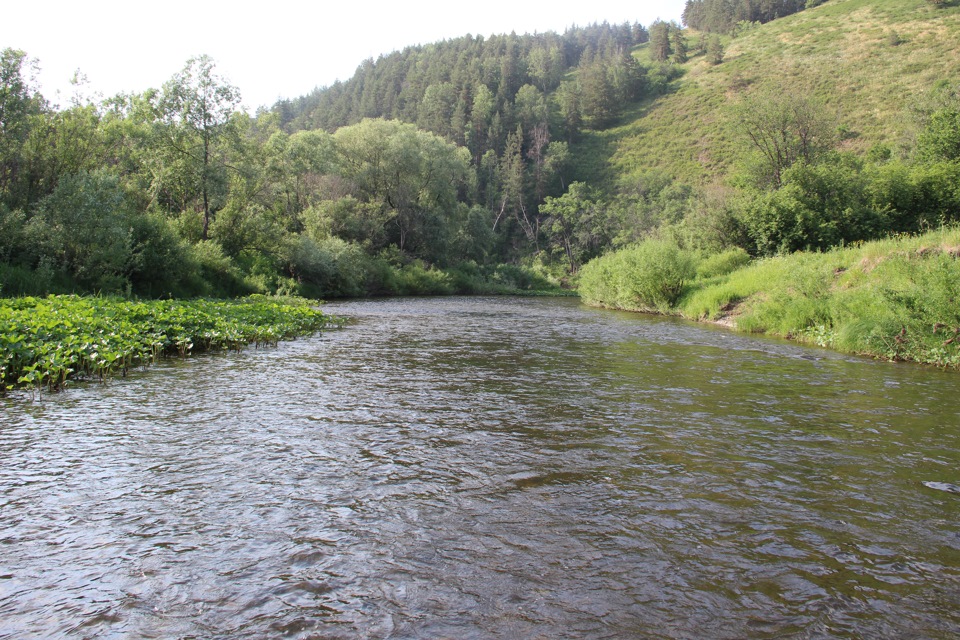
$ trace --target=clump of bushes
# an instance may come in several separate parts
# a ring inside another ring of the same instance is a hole
[[[626,249],[599,258],[582,267],[580,278],[580,293],[585,302],[632,310],[669,313],[683,290],[684,285],[695,277],[697,260],[694,253],[668,241],[650,239]]]

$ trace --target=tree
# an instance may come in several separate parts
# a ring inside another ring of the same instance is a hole
[[[650,39],[649,44],[651,60],[659,62],[666,62],[673,51],[671,46],[670,37],[671,28],[669,23],[661,20],[657,20],[649,28]]]
[[[716,66],[722,62],[724,54],[724,48],[718,35],[714,34],[708,40],[706,46],[706,56],[709,63]]]
[[[33,86],[31,77],[26,74],[36,70],[36,66],[23,51],[7,48],[0,53],[0,202],[6,202],[13,208],[28,204],[26,194],[18,192],[18,185],[21,181],[23,147],[32,129],[31,119],[43,112],[46,106],[45,102]]]
[[[388,237],[402,251],[426,260],[441,262],[447,258],[448,237],[456,225],[451,218],[457,211],[457,198],[467,179],[470,161],[469,152],[431,133],[418,130],[414,125],[378,119],[369,119],[352,126],[339,129],[334,135],[337,154],[337,172],[348,184],[352,195],[370,211],[370,205],[378,205],[388,226]]]
[[[555,198],[548,196],[539,211],[545,216],[544,224],[551,247],[555,253],[560,253],[565,257],[570,273],[576,273],[583,264],[599,254],[601,250],[610,240],[606,210],[599,202],[596,194],[583,182],[573,182],[562,196]]]
[[[555,99],[559,109],[560,115],[563,121],[568,141],[572,141],[580,131],[582,124],[582,100],[580,90],[576,82],[569,81],[562,82],[555,95]]]
[[[530,132],[539,125],[545,125],[547,121],[548,111],[545,99],[542,93],[535,86],[527,84],[521,87],[517,92],[514,103],[516,121],[522,126],[525,131]]]
[[[601,128],[613,122],[619,114],[619,106],[615,89],[608,72],[608,66],[602,58],[597,58],[588,65],[581,65],[578,71],[578,78],[580,86],[580,105],[582,115],[593,128]]]
[[[185,171],[190,174],[199,192],[203,216],[202,239],[206,241],[213,210],[213,192],[217,183],[223,184],[222,171],[226,165],[217,148],[218,143],[230,133],[232,118],[240,99],[239,90],[214,72],[215,64],[208,55],[189,59],[183,69],[166,83],[159,98],[159,109],[164,128],[164,137],[167,148],[183,162]]]
[[[110,291],[122,290],[131,265],[133,242],[131,227],[133,212],[129,201],[116,176],[103,171],[64,176],[51,194],[38,203],[36,216],[30,222],[30,232],[43,256],[75,278],[78,282],[91,289]]]
[[[550,46],[541,45],[533,48],[528,55],[528,72],[532,79],[536,80],[541,91],[547,92],[555,88],[559,83],[562,76],[564,64],[563,56],[558,46],[554,45]]]
[[[835,119],[829,116],[822,103],[795,90],[780,88],[768,89],[752,93],[737,106],[735,116],[739,130],[751,148],[757,153],[759,160],[755,169],[756,179],[759,184],[776,188],[781,186],[783,172],[798,161],[813,163],[826,151],[831,149],[835,143],[836,133]]]
[[[455,135],[451,129],[451,125],[458,98],[455,86],[448,82],[441,82],[427,87],[418,109],[418,123],[419,127],[449,139],[453,139]]]
[[[479,164],[480,159],[487,150],[488,136],[493,117],[496,111],[496,103],[495,96],[485,84],[478,83],[474,92],[471,114],[471,133],[470,140],[475,164]]]
[[[507,214],[511,214],[522,230],[528,241],[539,251],[539,243],[540,221],[527,196],[528,182],[526,166],[523,159],[522,149],[523,133],[522,128],[518,126],[517,130],[508,136],[505,150],[499,168],[499,182],[502,189],[500,209],[493,227]]]
[[[672,25],[671,32],[671,39],[673,46],[673,54],[672,61],[678,64],[682,64],[688,62],[688,47],[686,39],[682,31],[679,27]]]

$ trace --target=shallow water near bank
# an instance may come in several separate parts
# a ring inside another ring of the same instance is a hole
[[[934,369],[872,361],[669,319],[589,309],[570,299],[442,298],[346,302],[328,306],[330,312],[356,319],[348,328],[245,353],[173,359],[105,385],[81,384],[37,402],[22,392],[0,400],[0,638],[528,638],[953,637],[960,632],[960,495],[924,483],[960,484],[960,377]]]

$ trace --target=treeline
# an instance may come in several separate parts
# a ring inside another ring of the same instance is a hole
[[[821,4],[826,0],[687,0],[682,16],[684,24],[699,31],[728,34],[740,23],[745,22],[749,23],[756,22],[765,23],[800,11],[807,8]]]
[[[542,119],[543,113],[535,113],[536,102],[564,87],[561,98],[565,100],[562,137],[575,135],[583,120],[591,122],[608,114],[598,113],[598,102],[620,103],[622,98],[637,90],[643,76],[629,53],[633,46],[648,41],[648,32],[641,24],[599,24],[570,28],[561,35],[553,32],[519,35],[467,36],[428,45],[416,46],[364,61],[351,79],[322,88],[300,98],[278,101],[271,110],[279,115],[281,126],[287,131],[320,129],[331,131],[370,118],[396,119],[415,124],[468,148],[478,158],[488,149],[503,150],[508,135],[518,124],[532,126],[531,119]],[[599,87],[589,84],[592,79],[567,76],[578,68],[604,72],[598,75],[613,86]]]
[[[562,245],[541,205],[565,192],[575,171],[568,145],[584,128],[608,126],[629,102],[663,90],[675,72],[667,65],[640,66],[630,50],[649,36],[643,26],[601,24],[554,34],[471,37],[409,49],[363,64],[352,80],[250,116],[237,110],[240,95],[206,56],[194,59],[160,88],[96,101],[75,98],[68,107],[50,105],[30,82],[30,60],[23,51],[3,50],[0,96],[0,290],[5,294],[87,290],[132,292],[147,296],[284,292],[323,296],[525,287],[541,282],[522,269],[500,265],[552,261],[552,248]]]
[[[960,219],[960,87],[946,81],[924,93],[903,118],[916,124],[914,143],[895,148],[879,146],[862,155],[845,150],[847,125],[798,78],[766,91],[758,81],[735,106],[716,110],[717,126],[738,139],[743,153],[731,175],[708,185],[691,185],[657,170],[637,170],[596,185],[580,179],[582,168],[601,137],[586,129],[607,127],[630,102],[656,96],[680,75],[684,58],[718,64],[706,47],[687,51],[683,32],[674,24],[656,23],[648,31],[636,25],[597,25],[556,35],[472,37],[407,50],[365,63],[353,80],[251,116],[237,110],[239,94],[206,57],[194,59],[158,89],[96,101],[78,98],[62,109],[49,105],[30,82],[30,61],[22,51],[3,50],[0,71],[0,294],[88,291],[127,292],[149,297],[280,292],[322,297],[398,293],[439,293],[527,289],[576,275],[582,265],[606,252],[656,238],[705,254],[740,248],[752,257],[830,247],[949,224]],[[673,50],[669,61],[640,64],[633,49],[640,40],[651,59],[661,36]]]

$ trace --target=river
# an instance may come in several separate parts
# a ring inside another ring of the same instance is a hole
[[[571,299],[440,298],[343,302],[327,308],[355,319],[349,327],[263,349],[170,360],[105,384],[79,383],[36,402],[23,392],[0,398],[0,638],[810,638],[945,638],[960,635],[960,496],[922,483],[960,481],[960,376],[935,369],[879,362],[669,319],[590,309]]]

